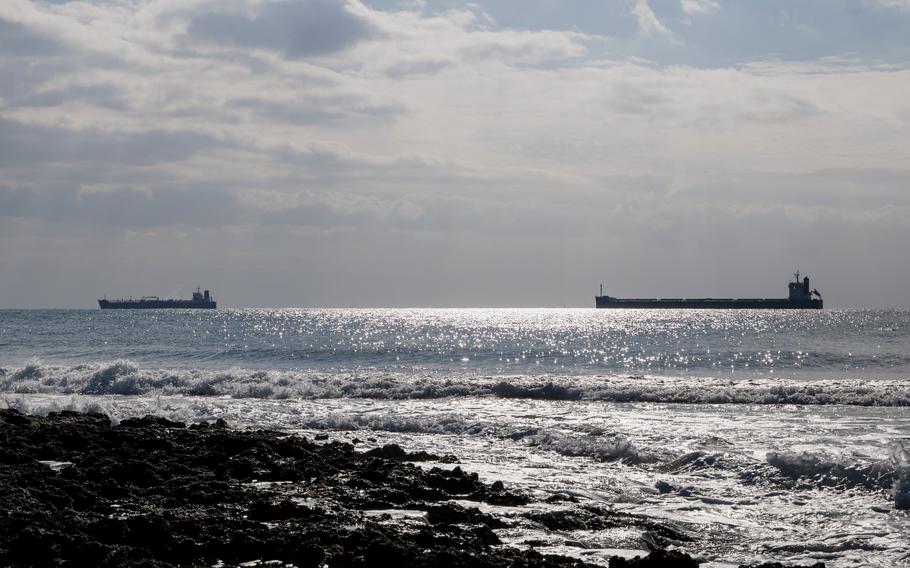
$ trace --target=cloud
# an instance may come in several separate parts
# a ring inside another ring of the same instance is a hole
[[[706,14],[720,9],[720,4],[718,0],[680,0],[682,9],[687,15]]]
[[[427,4],[427,0],[399,0],[398,4],[404,9],[408,10],[421,11],[426,9]]]
[[[404,199],[385,200],[374,197],[362,197],[331,193],[329,194],[310,194],[305,197],[305,203],[277,211],[264,213],[261,219],[263,223],[281,225],[301,225],[331,228],[381,224],[396,226],[413,224],[425,214],[423,208],[410,200]]]
[[[43,164],[64,162],[99,165],[128,166],[149,165],[186,159],[213,142],[208,136],[189,131],[171,131],[152,129],[139,132],[107,132],[96,129],[78,130],[0,119],[0,166],[26,166],[38,168]]]
[[[729,283],[751,271],[775,272],[827,241],[858,249],[847,237],[874,251],[910,237],[906,214],[910,73],[903,59],[878,58],[877,44],[850,43],[851,58],[821,42],[819,58],[787,46],[793,31],[763,5],[670,0],[648,4],[569,2],[557,8],[563,18],[537,21],[482,5],[380,2],[164,0],[50,3],[9,0],[0,6],[0,96],[0,262],[4,275],[28,265],[37,279],[76,257],[86,278],[109,276],[112,265],[131,266],[124,277],[172,278],[181,271],[209,270],[255,291],[259,283],[249,274],[292,274],[314,284],[287,292],[323,288],[323,303],[343,302],[338,279],[381,281],[369,303],[409,299],[396,283],[403,273],[422,282],[407,293],[435,290],[435,282],[509,301],[515,280],[531,280],[537,288],[522,303],[569,298],[572,287],[602,277],[602,258],[622,274],[647,274],[639,259],[650,258],[691,279],[718,259],[737,264],[743,247],[755,245],[760,264],[730,266]],[[702,24],[671,31],[664,25],[688,16],[714,10]],[[617,17],[610,36],[592,21],[577,22],[577,13]],[[886,18],[901,23],[904,11],[865,10],[859,18]],[[841,33],[818,20],[821,35]],[[831,252],[828,266],[833,272],[843,263]],[[536,278],[542,258],[554,266]],[[11,294],[0,289],[0,305],[9,305]],[[793,8],[794,17],[807,22],[806,10]],[[320,33],[298,33],[318,24]]]
[[[410,59],[403,59],[388,66],[385,71],[388,76],[395,78],[403,78],[411,76],[430,75],[437,73],[452,64],[452,61],[420,57]]]
[[[587,51],[579,41],[585,37],[580,34],[553,32],[508,32],[472,32],[466,39],[465,45],[458,50],[459,58],[480,61],[493,59],[511,64],[538,64],[550,61],[556,61],[583,56]]]
[[[339,0],[275,0],[241,5],[238,11],[226,12],[222,4],[216,4],[217,8],[193,14],[189,22],[188,33],[191,38],[237,47],[270,49],[279,51],[292,58],[298,58],[328,54],[343,50],[374,36],[377,32],[368,21],[352,10],[348,2]]]
[[[890,9],[910,10],[910,0],[867,0],[878,6]]]
[[[53,54],[59,51],[62,46],[57,40],[50,36],[32,29],[24,25],[0,17],[0,45],[3,45],[3,52],[5,56],[37,56]]]
[[[41,220],[54,223],[56,230],[81,226],[103,233],[154,227],[205,227],[237,223],[246,215],[237,206],[237,201],[230,193],[211,187],[198,187],[190,190],[162,188],[151,191],[124,189],[102,192],[84,192],[71,185],[58,188],[48,189],[0,187],[0,218]]]
[[[230,102],[233,108],[250,110],[257,117],[288,124],[310,124],[349,120],[360,121],[393,119],[407,112],[402,105],[391,102],[372,101],[369,97],[350,94],[321,94],[300,95],[284,98],[264,95],[237,99]]]
[[[638,21],[639,30],[642,35],[649,36],[660,34],[666,34],[670,31],[662,24],[648,4],[647,0],[634,0],[633,12]]]
[[[24,107],[53,107],[76,101],[83,101],[95,106],[121,110],[126,110],[129,104],[127,99],[116,85],[99,83],[93,84],[77,84],[61,87],[33,90],[26,96],[15,98],[9,102]]]

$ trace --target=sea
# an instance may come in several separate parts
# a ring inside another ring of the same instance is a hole
[[[873,310],[774,311],[533,309],[226,309],[218,310],[0,310],[0,406],[38,415],[65,409],[107,413],[115,423],[127,417],[152,414],[186,422],[224,419],[235,428],[266,428],[350,442],[364,449],[394,442],[408,450],[457,455],[462,468],[535,497],[531,507],[563,515],[574,507],[596,507],[660,520],[688,537],[674,545],[714,567],[771,561],[889,567],[910,564],[910,312]],[[524,517],[518,508],[480,505],[511,522],[497,533],[506,544],[577,557],[605,565],[609,556],[642,554],[649,541],[640,529],[588,530],[583,524],[552,532]]]

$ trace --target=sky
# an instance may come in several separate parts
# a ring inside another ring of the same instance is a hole
[[[0,1],[0,308],[49,307],[92,308],[100,296],[188,297],[198,284],[211,290],[222,307],[591,307],[599,286],[619,297],[784,297],[794,271],[809,275],[830,308],[910,307],[910,0],[335,0],[151,0],[47,1]]]

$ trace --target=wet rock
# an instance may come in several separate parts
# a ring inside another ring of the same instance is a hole
[[[369,454],[355,452],[353,445],[336,442],[316,444],[304,438],[273,432],[231,431],[222,424],[185,426],[156,416],[125,420],[113,428],[107,416],[62,412],[41,419],[6,410],[0,414],[0,565],[68,565],[120,566],[235,565],[257,559],[271,559],[299,566],[366,566],[370,565],[449,566],[583,566],[575,560],[544,557],[501,546],[494,530],[506,525],[497,517],[449,502],[469,494],[498,495],[508,492],[502,483],[494,491],[461,468],[424,470],[409,462],[437,457],[387,446]],[[433,527],[415,532],[363,515],[368,507],[425,509]],[[57,471],[37,461],[41,459],[74,464]]]
[[[427,508],[427,520],[431,525],[442,524],[480,524],[490,528],[504,528],[508,525],[495,517],[481,512],[478,508],[465,508],[453,503],[446,503],[444,504],[431,506]]]
[[[527,515],[527,517],[541,524],[549,530],[567,531],[578,530],[591,530],[583,515],[578,515],[575,511],[567,510],[565,511],[548,511]]]
[[[545,500],[545,502],[550,503],[557,503],[562,502],[577,503],[579,502],[578,498],[572,495],[568,495],[559,493],[548,496]]]
[[[424,451],[412,452],[407,452],[397,444],[390,444],[367,451],[364,455],[371,457],[379,457],[387,459],[402,461],[422,462],[427,461],[438,461],[442,463],[456,463],[458,459],[453,456],[445,456],[441,457],[437,455],[428,453]]]
[[[165,418],[151,415],[147,415],[141,418],[130,418],[120,422],[120,427],[125,428],[186,428],[186,424],[182,422],[171,421]]]
[[[367,451],[364,455],[368,457],[379,457],[387,459],[400,460],[406,460],[407,452],[397,444],[389,444],[381,447],[382,448],[377,448]]]
[[[497,480],[489,486],[483,486],[467,498],[484,502],[494,505],[505,506],[521,506],[530,503],[530,498],[526,495],[510,491],[506,489],[502,481]]]
[[[643,557],[636,557],[630,560],[618,557],[611,558],[609,562],[609,568],[698,568],[700,563],[687,554],[677,551],[656,550]]]
[[[313,517],[316,513],[313,509],[296,503],[287,499],[284,499],[278,502],[272,502],[260,499],[252,503],[249,508],[247,515],[249,519],[264,521],[285,521],[291,519],[308,519]]]
[[[422,459],[446,459],[389,445],[361,454],[350,443],[313,441],[283,432],[229,430],[224,422],[190,426],[156,417],[127,419],[114,428],[106,415],[59,412],[43,417],[25,416],[13,410],[0,410],[0,566],[56,566],[87,565],[104,567],[235,566],[259,559],[306,567],[336,566],[340,567],[396,565],[430,568],[453,567],[586,567],[583,561],[502,546],[494,531],[509,525],[498,516],[452,502],[463,499],[516,506],[529,502],[531,497],[513,492],[502,482],[487,484],[459,467],[423,469],[412,462]],[[558,530],[584,526],[591,530],[618,527],[646,532],[656,550],[646,558],[617,566],[693,565],[687,556],[662,549],[692,538],[668,523],[580,504],[566,511],[524,514],[527,518]],[[366,509],[425,510],[428,524],[419,526],[387,517],[366,515]],[[69,467],[53,468],[38,461],[72,463]]]
[[[29,425],[30,419],[29,417],[14,409],[6,409],[0,417],[0,422],[3,422],[9,425],[18,426]]]
[[[788,566],[785,566],[779,562],[767,562],[763,564],[740,564],[738,568],[825,568],[825,562],[817,562],[814,564],[798,564],[792,564]]]
[[[523,517],[538,523],[552,531],[566,531],[581,530],[598,531],[618,528],[643,530],[642,538],[647,541],[646,547],[650,549],[664,548],[693,541],[694,537],[672,523],[642,516],[619,512],[606,508],[588,505],[569,509],[525,513]],[[640,538],[637,545],[644,545]]]

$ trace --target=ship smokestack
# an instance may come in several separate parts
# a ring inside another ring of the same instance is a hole
[[[205,301],[209,301],[210,299],[210,294],[209,290],[205,290],[204,293],[204,299]]]
[[[805,277],[803,281],[803,290],[806,295],[810,295],[810,282],[808,277]]]

